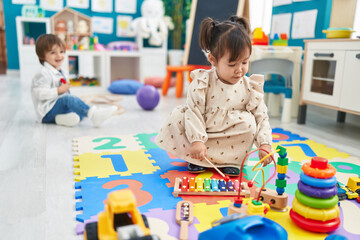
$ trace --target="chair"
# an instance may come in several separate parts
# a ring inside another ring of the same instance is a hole
[[[281,93],[285,95],[281,120],[282,122],[287,123],[291,121],[291,112],[292,90],[292,77],[294,66],[293,62],[289,60],[285,59],[273,58],[264,58],[266,59],[255,60],[250,63],[249,76],[252,74],[274,74],[282,76],[283,78],[279,80],[279,78],[272,78],[269,80],[265,79],[264,90],[265,93],[272,93],[277,95],[278,105],[280,105],[280,95]]]
[[[167,94],[168,89],[170,85],[170,80],[172,76],[173,73],[176,72],[176,95],[179,99],[182,95],[183,89],[183,75],[186,70],[189,73],[195,69],[195,67],[188,65],[186,66],[168,66],[166,67],[167,73],[162,86],[162,92],[164,96]]]
[[[164,96],[166,95],[170,85],[170,80],[174,71],[176,74],[176,96],[179,98],[183,97],[182,96],[183,88],[184,82],[183,84],[184,78],[184,72],[188,71],[188,78],[191,83],[192,79],[190,77],[190,72],[194,70],[199,68],[206,69],[210,69],[211,67],[212,66],[194,65],[186,65],[184,66],[168,66],[166,67],[167,73],[162,86],[162,92]]]

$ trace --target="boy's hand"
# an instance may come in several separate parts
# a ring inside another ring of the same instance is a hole
[[[270,145],[269,144],[265,144],[260,146],[260,149],[263,149],[267,151],[268,153],[264,152],[266,151],[259,150],[259,158],[260,160],[267,155],[267,154],[272,152],[272,149]],[[263,162],[263,165],[264,167],[270,163],[271,163],[272,159],[270,158],[274,156],[272,155],[268,156]]]
[[[67,92],[70,88],[70,84],[68,83],[64,83],[66,84],[61,84],[57,89],[58,95],[60,95]]]
[[[207,154],[207,149],[204,143],[199,141],[196,141],[191,144],[190,152],[190,156],[195,159],[204,160]]]

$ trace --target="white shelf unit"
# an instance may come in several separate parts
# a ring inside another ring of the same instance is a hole
[[[104,52],[96,51],[85,51],[71,50],[66,52],[66,56],[62,68],[68,72],[69,72],[69,78],[76,78],[82,76],[82,77],[95,78],[99,81],[100,85],[98,86],[72,86],[72,91],[79,92],[90,92],[88,91],[95,92],[100,91],[106,88],[108,83],[106,80],[105,67],[105,59]],[[76,73],[71,73],[69,61],[70,56],[76,58],[78,68]]]
[[[161,47],[144,47],[143,44],[143,39],[139,37],[138,36],[136,40],[139,48],[139,52],[141,53],[141,67],[142,65],[141,77],[142,81],[149,77],[164,77],[164,79],[166,75],[167,57],[167,37],[163,42],[163,43]]]
[[[90,86],[72,87],[73,92],[104,92],[112,81],[119,79],[136,79],[143,83],[146,77],[165,77],[166,73],[167,57],[167,42],[166,40],[160,48],[147,47],[143,47],[143,43],[142,39],[136,39],[139,46],[139,51],[90,51],[70,50],[66,52],[66,56],[62,68],[69,72],[69,56],[73,56],[78,57],[79,75],[86,77],[96,77],[100,82],[100,86]],[[31,81],[32,77],[38,72],[41,66],[35,51],[35,45],[24,45],[23,40],[25,33],[25,27],[26,23],[35,23],[44,24],[44,31],[41,33],[51,33],[51,26],[49,18],[31,18],[17,17],[16,21],[19,56],[20,77],[24,81]]]
[[[144,81],[142,74],[141,53],[137,51],[132,52],[114,51],[108,51],[104,52],[105,56],[106,72],[107,73],[106,80],[107,80],[106,85],[108,86],[114,81],[120,79],[134,79],[138,80],[142,82]]]
[[[38,72],[41,67],[41,65],[36,54],[35,45],[29,45],[23,44],[23,40],[25,36],[27,28],[30,24],[38,26],[36,27],[42,29],[36,33],[39,34],[39,33],[43,34],[51,32],[50,23],[50,18],[29,18],[17,16],[16,19],[17,38],[18,44],[19,59],[20,77],[22,81],[31,81],[32,77]],[[30,36],[33,37],[38,37],[38,36]],[[30,30],[32,29],[27,29]]]

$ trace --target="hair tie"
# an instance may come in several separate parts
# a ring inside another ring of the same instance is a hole
[[[215,28],[216,24],[215,21],[212,21],[212,28]]]

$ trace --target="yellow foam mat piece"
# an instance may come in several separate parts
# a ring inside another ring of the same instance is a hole
[[[198,224],[194,224],[194,225],[199,232],[202,232],[211,228],[213,228],[212,227],[211,223],[214,221],[219,219],[223,217],[220,211],[221,208],[228,207],[232,201],[228,200],[222,200],[217,202],[219,203],[217,204],[208,205],[205,203],[200,203],[194,204],[194,217],[196,217],[200,223]]]
[[[97,137],[86,136],[73,139],[73,149],[74,155],[80,155],[86,153],[91,153],[112,152],[118,152],[123,150],[134,151],[140,150],[144,148],[144,147],[140,145],[136,138],[132,135],[117,135],[113,136],[95,136]]]
[[[144,150],[140,150],[136,151],[123,151],[115,153],[114,152],[92,153],[86,153],[78,156],[78,161],[75,161],[74,166],[75,166],[75,175],[77,175],[75,178],[76,181],[80,181],[88,177],[96,177],[103,178],[111,176],[109,175],[114,175],[129,176],[134,173],[151,174],[161,168],[158,166],[154,166],[155,161],[150,159],[149,160],[150,155],[145,153]],[[111,158],[104,158],[101,156],[110,155],[115,155],[117,154],[121,155],[123,159],[127,169],[127,171],[119,172],[115,170]],[[77,166],[80,168],[76,168]]]
[[[314,141],[310,140],[301,141],[299,140],[294,140],[296,141],[288,142],[283,141],[279,142],[276,142],[272,144],[272,148],[275,149],[279,145],[281,145],[285,147],[287,151],[287,157],[293,161],[297,161],[300,162],[304,160],[309,160],[313,157],[305,155],[306,150],[301,147],[302,146],[308,147],[318,156],[320,156],[329,160],[335,158],[346,158],[350,157],[350,155],[346,153],[340,152],[334,148],[330,148],[323,144],[320,144]],[[292,146],[285,146],[287,145],[294,145]]]
[[[272,210],[269,211],[266,215],[266,217],[280,224],[287,231],[288,235],[288,239],[295,240],[311,239],[312,240],[322,240],[324,239],[329,235],[325,233],[314,233],[303,229],[297,226],[291,219],[289,215],[290,206],[287,207],[287,212],[280,212]]]

